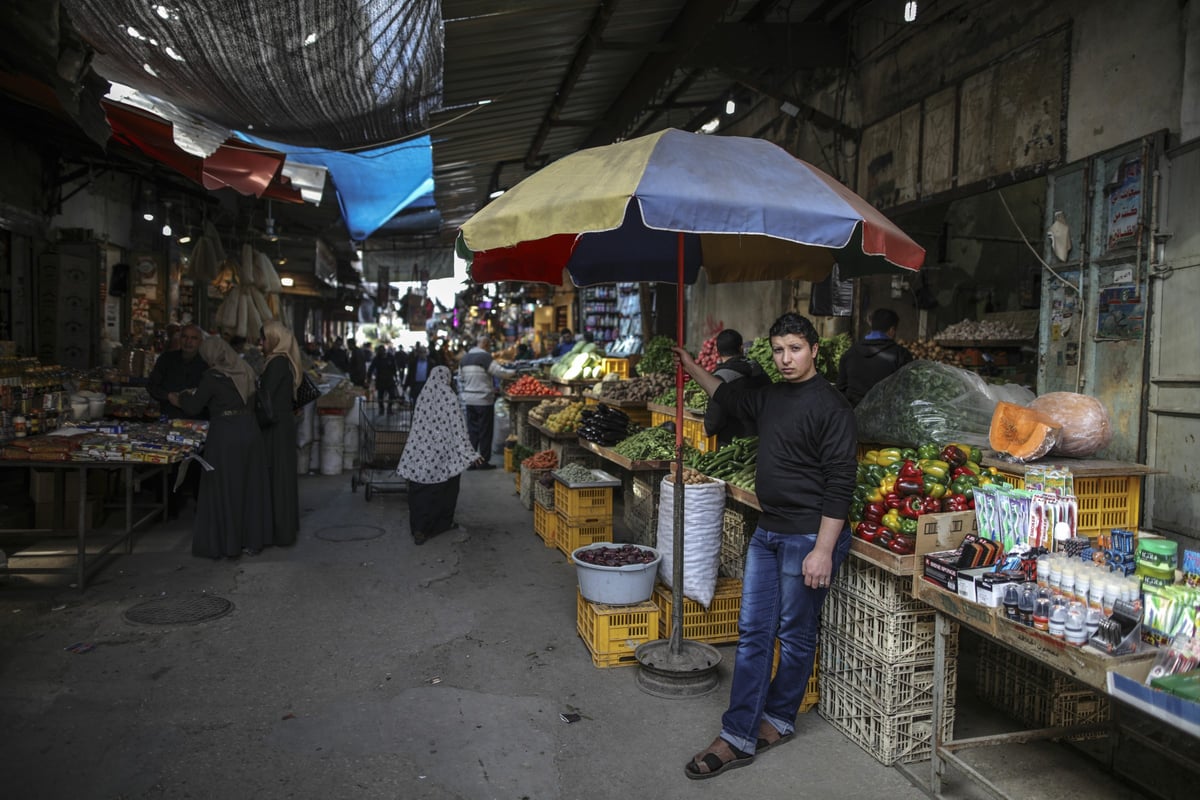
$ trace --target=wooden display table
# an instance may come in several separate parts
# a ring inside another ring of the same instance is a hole
[[[598,455],[602,458],[626,470],[634,472],[651,471],[669,471],[673,461],[665,460],[651,460],[633,461],[621,455],[611,448],[581,439],[579,441],[580,446]]]

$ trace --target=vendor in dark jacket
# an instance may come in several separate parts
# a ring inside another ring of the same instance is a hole
[[[180,349],[164,352],[157,358],[148,380],[147,391],[159,404],[161,413],[170,419],[189,417],[181,407],[172,404],[168,398],[169,393],[197,388],[208,366],[198,352],[204,337],[203,331],[197,325],[187,325],[180,331]]]
[[[759,388],[770,383],[770,379],[760,365],[742,354],[743,338],[739,332],[733,329],[724,329],[715,337],[719,364],[712,374],[727,384],[746,379],[746,388]],[[758,435],[754,421],[731,415],[719,404],[710,402],[704,416],[705,434],[716,435],[719,447],[728,444],[733,438]]]
[[[739,633],[728,704],[718,737],[684,766],[686,775],[693,779],[709,778],[753,762],[756,753],[794,737],[797,714],[813,667],[821,608],[834,575],[850,549],[850,533],[846,520],[855,483],[856,433],[854,413],[845,399],[816,369],[819,336],[809,319],[789,312],[780,317],[769,330],[773,359],[784,380],[758,389],[746,388],[746,380],[726,384],[700,367],[683,348],[674,348],[682,367],[721,407],[756,422],[759,433],[756,491],[762,512],[747,551],[738,626]],[[772,678],[772,664],[776,637],[780,645],[778,668]]]
[[[899,319],[897,314],[891,309],[879,308],[872,313],[869,320],[871,329],[867,336],[844,353],[840,361],[837,387],[846,397],[852,406],[856,406],[874,385],[913,360],[912,354],[893,340]]]

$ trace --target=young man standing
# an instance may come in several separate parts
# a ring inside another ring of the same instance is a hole
[[[867,336],[844,353],[840,361],[837,387],[846,397],[852,406],[856,406],[874,385],[913,360],[912,354],[893,340],[900,317],[892,309],[878,308],[871,314],[869,320],[871,329]]]
[[[481,460],[467,468],[488,470],[496,468],[490,461],[493,435],[495,391],[493,378],[510,379],[518,376],[515,371],[502,368],[492,358],[490,351],[490,336],[482,335],[477,338],[476,345],[465,354],[459,363],[458,377],[462,399],[465,406],[468,434],[471,443],[481,456]]]
[[[755,489],[763,511],[746,555],[737,647],[729,703],[718,738],[685,765],[686,776],[702,780],[751,763],[758,753],[790,739],[813,666],[820,613],[832,577],[850,549],[847,515],[855,482],[856,434],[854,415],[846,399],[815,370],[818,335],[808,318],[787,312],[769,330],[774,361],[784,380],[758,389],[726,383],[705,371],[681,348],[674,349],[685,371],[726,411],[755,421],[760,435]],[[776,637],[780,643],[780,660],[774,679],[771,672]]]

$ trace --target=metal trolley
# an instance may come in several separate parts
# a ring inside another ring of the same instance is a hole
[[[412,422],[413,406],[402,401],[383,401],[369,400],[359,397],[357,401],[359,417],[357,464],[351,478],[352,492],[356,492],[359,485],[365,486],[364,495],[366,500],[370,502],[374,493],[382,490],[393,491],[403,491],[407,483],[395,473],[408,438]]]

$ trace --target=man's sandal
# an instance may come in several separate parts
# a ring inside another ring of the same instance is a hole
[[[685,774],[689,779],[698,780],[712,778],[729,770],[750,765],[754,760],[756,755],[746,753],[735,748],[727,742],[718,738],[709,747],[698,760],[694,758],[685,764]],[[712,749],[719,742],[725,744],[733,757],[727,761],[723,761]],[[706,771],[699,770],[702,764]]]
[[[789,741],[794,737],[794,733],[790,733],[785,735],[780,735],[778,739],[772,741],[759,737],[756,742],[756,754],[760,754],[770,749]]]

